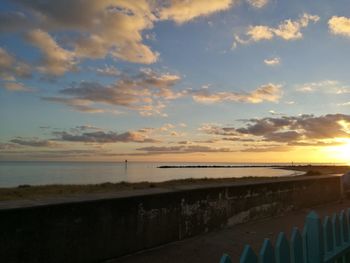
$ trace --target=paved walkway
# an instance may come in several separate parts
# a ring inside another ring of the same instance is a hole
[[[334,203],[295,212],[289,212],[276,217],[238,225],[233,227],[210,233],[182,241],[169,244],[150,250],[127,256],[114,260],[107,261],[110,263],[143,263],[147,262],[154,263],[191,263],[195,262],[204,263],[218,263],[223,252],[228,253],[232,258],[234,262],[239,262],[239,257],[245,244],[249,243],[253,246],[254,250],[258,251],[264,238],[269,238],[274,241],[279,232],[283,231],[289,235],[291,229],[295,226],[302,228],[304,224],[305,217],[310,210],[315,210],[321,216],[333,214],[335,212],[339,212],[343,209],[350,208],[350,201],[347,200],[341,203]]]

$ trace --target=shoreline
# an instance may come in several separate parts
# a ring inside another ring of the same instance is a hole
[[[290,171],[304,172],[303,174],[277,177],[242,177],[220,178],[204,178],[196,179],[192,178],[184,179],[172,180],[161,182],[148,182],[130,183],[126,182],[112,183],[108,182],[99,184],[81,185],[83,184],[69,185],[60,184],[35,186],[29,185],[20,185],[16,187],[8,188],[0,188],[0,201],[19,200],[38,200],[47,198],[77,196],[84,194],[111,193],[126,191],[140,190],[154,188],[171,189],[175,189],[179,187],[197,186],[200,187],[211,184],[236,183],[253,183],[261,181],[276,181],[285,180],[289,178],[295,178],[301,176],[314,176],[338,174],[343,174],[348,171],[350,171],[350,166],[304,165],[296,165],[292,166],[243,166],[249,168],[255,167],[259,168],[263,167],[266,168],[270,167],[275,169],[292,170]],[[238,166],[230,167],[222,167],[204,166],[199,168],[236,168]],[[188,167],[178,167],[181,168],[190,168]],[[239,168],[243,168],[241,165]]]
[[[165,165],[163,166],[158,166],[157,168],[163,169],[182,168],[275,168],[284,167],[286,166],[274,165]]]

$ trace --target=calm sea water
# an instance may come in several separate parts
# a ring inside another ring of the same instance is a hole
[[[92,184],[108,182],[119,182],[123,181],[130,182],[139,182],[143,181],[158,182],[176,179],[195,178],[221,178],[236,177],[259,176],[287,176],[301,174],[293,171],[274,169],[265,167],[261,168],[207,168],[203,169],[195,168],[183,168],[161,169],[156,167],[163,165],[241,165],[243,164],[215,163],[153,163],[129,162],[127,166],[123,163],[98,163],[66,162],[0,162],[0,187],[13,187],[24,184],[35,185],[58,184]]]

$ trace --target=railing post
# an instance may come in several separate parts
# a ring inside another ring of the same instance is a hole
[[[349,233],[348,222],[347,217],[344,210],[342,210],[340,214],[339,220],[340,220],[341,238],[341,240],[342,244],[347,243],[349,240]]]
[[[230,256],[226,254],[225,254],[221,257],[220,262],[221,263],[232,263]]]
[[[341,238],[340,227],[339,218],[337,214],[335,212],[332,217],[333,233],[334,234],[333,236],[335,248],[337,248],[341,246]]]
[[[282,232],[280,232],[276,242],[275,249],[276,263],[290,263],[290,249],[288,241],[285,234]]]
[[[274,252],[272,245],[269,239],[265,239],[263,243],[262,247],[259,254],[259,263],[275,263],[275,259]]]
[[[333,252],[334,248],[334,242],[333,237],[334,235],[333,230],[333,226],[332,224],[329,216],[326,216],[324,219],[323,225],[324,243],[324,249],[326,253],[330,253]]]
[[[306,218],[306,236],[305,234],[306,239],[305,241],[307,249],[306,254],[306,263],[323,263],[324,252],[323,233],[319,216],[313,211],[309,213],[309,214]]]
[[[303,253],[303,249],[302,238],[298,229],[299,228],[294,227],[292,232],[291,239],[290,247],[291,255],[291,263],[304,263]]]
[[[257,257],[252,249],[249,245],[246,245],[242,254],[240,258],[240,263],[256,263],[258,262]]]

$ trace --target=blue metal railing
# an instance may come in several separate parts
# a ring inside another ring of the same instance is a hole
[[[246,245],[240,258],[240,263],[328,263],[350,263],[350,208],[346,211],[342,211],[338,214],[334,214],[332,217],[326,216],[321,223],[320,217],[314,212],[310,212],[306,218],[304,228],[301,234],[297,227],[293,229],[289,240],[283,232],[279,234],[274,246],[269,239],[265,239],[257,256],[250,245]],[[224,253],[219,263],[232,263],[230,256]]]

